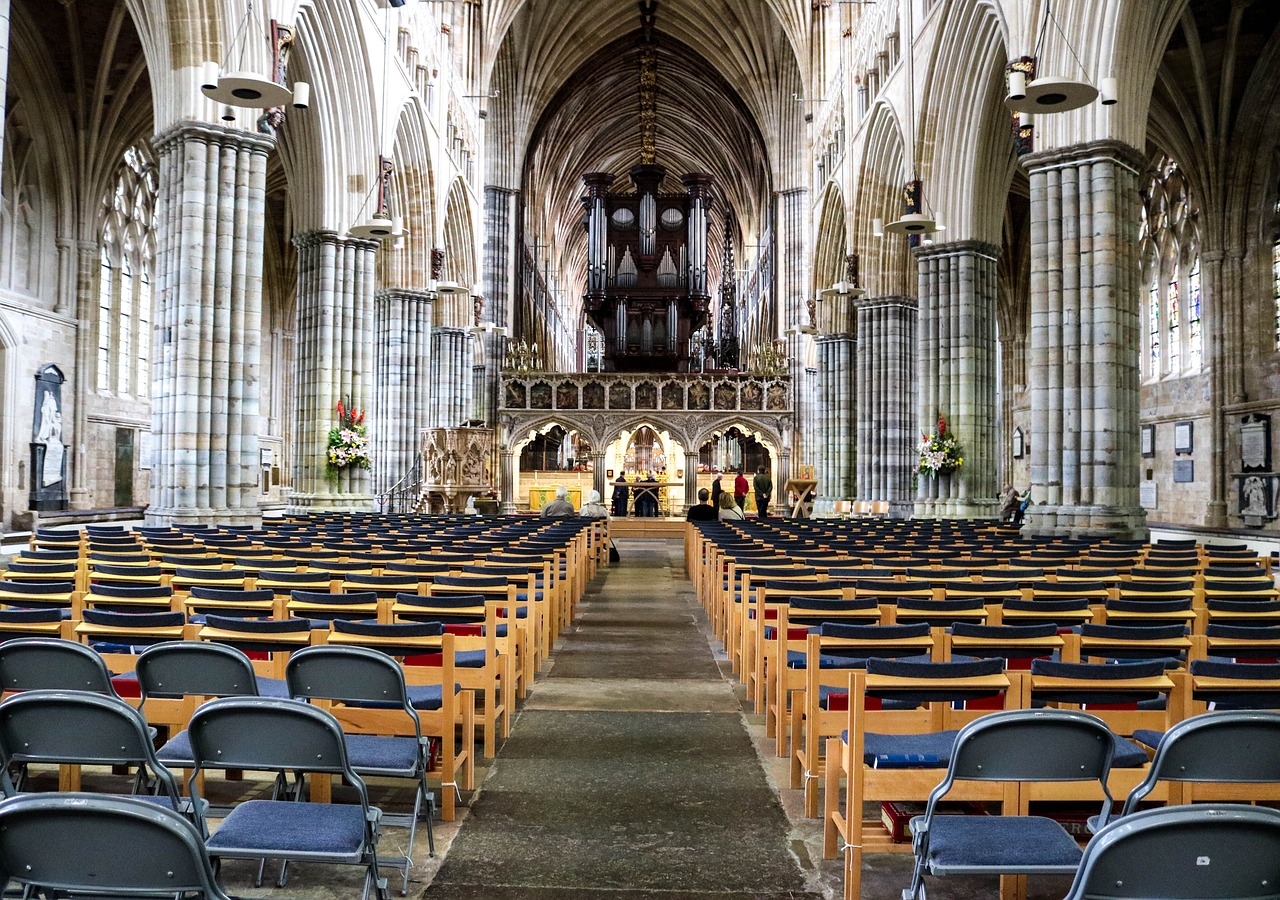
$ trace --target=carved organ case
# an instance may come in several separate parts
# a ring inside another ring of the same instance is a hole
[[[680,177],[685,190],[682,194],[659,193],[666,169],[658,165],[637,165],[629,173],[638,191],[634,194],[609,194],[608,189],[615,177],[609,173],[588,173],[583,179],[588,193],[583,199],[588,240],[588,280],[585,305],[590,320],[601,330],[605,340],[604,365],[606,371],[689,371],[689,336],[706,322],[710,300],[707,283],[707,235],[712,175],[694,172]]]

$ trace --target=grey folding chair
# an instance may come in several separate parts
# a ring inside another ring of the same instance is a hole
[[[946,776],[930,794],[924,815],[911,819],[915,864],[911,884],[903,893],[904,900],[925,900],[924,875],[984,874],[989,875],[1072,874],[1078,866],[1082,855],[1076,840],[1058,823],[1046,817],[1012,815],[990,816],[937,815],[937,805],[959,781],[1044,782],[1097,781],[1104,798],[1099,821],[1105,825],[1113,802],[1106,784],[1115,747],[1112,733],[1101,719],[1083,712],[1051,709],[995,711],[968,724],[957,734]]]
[[[1258,784],[1280,784],[1280,711],[1240,710],[1209,712],[1178,722],[1161,737],[1146,777],[1128,794],[1120,816],[1129,816],[1139,802],[1149,795],[1159,781]]]
[[[410,830],[406,855],[395,860],[403,870],[402,894],[406,894],[417,824],[425,801],[429,854],[434,857],[433,821],[435,802],[427,781],[430,747],[430,739],[422,734],[419,718],[413,706],[400,665],[388,654],[369,648],[323,645],[303,649],[291,655],[286,667],[286,679],[291,697],[308,700],[321,699],[364,705],[374,705],[402,711],[414,736],[367,734],[346,734],[346,748],[352,768],[361,775],[409,779],[415,782],[413,812],[407,816],[383,816],[384,824],[406,825]]]
[[[48,689],[57,690],[78,690],[113,696],[118,695],[111,681],[112,677],[101,656],[92,648],[76,642],[54,638],[16,638],[0,644],[0,690],[7,691]]]
[[[1280,810],[1233,804],[1207,804],[1150,809],[1119,818],[1097,833],[1088,845],[1066,900],[1151,900],[1274,900],[1280,896]]]
[[[198,800],[199,773],[208,768],[338,775],[357,793],[358,804],[305,802],[301,784],[294,799],[249,800],[236,805],[206,843],[213,858],[282,859],[279,885],[285,886],[288,861],[297,860],[365,866],[366,870],[362,895],[366,899],[372,886],[379,900],[386,900],[385,879],[379,878],[377,848],[381,811],[370,805],[364,780],[350,767],[342,728],[330,712],[296,701],[258,697],[231,697],[212,700],[195,710],[189,728],[195,766],[188,780],[189,793]],[[262,865],[256,883],[262,883]]]
[[[23,896],[107,896],[137,898],[188,898],[192,900],[232,900],[218,885],[200,834],[182,815],[136,798],[72,793],[23,795],[0,803],[0,886],[15,884],[24,888]]]
[[[172,641],[146,647],[137,657],[136,670],[141,699],[139,707],[145,714],[148,702],[180,699],[188,697],[265,696],[287,697],[285,682],[256,675],[252,661],[241,651],[231,646],[201,641]],[[187,731],[179,726],[183,723],[176,720],[157,722],[172,726],[169,738],[157,752],[157,757],[167,765],[177,768],[190,768],[194,765]]]
[[[0,783],[6,798],[15,797],[22,789],[26,767],[31,764],[119,766],[138,766],[131,791],[142,799],[186,815],[203,833],[203,818],[193,803],[181,797],[176,777],[156,758],[150,729],[139,711],[118,697],[79,691],[34,690],[12,695],[0,703]],[[141,796],[146,790],[155,792],[149,796]]]

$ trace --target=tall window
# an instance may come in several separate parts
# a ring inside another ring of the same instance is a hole
[[[1140,253],[1147,290],[1145,304],[1146,338],[1144,376],[1149,380],[1193,374],[1199,371],[1203,363],[1202,295],[1199,256],[1199,211],[1192,201],[1186,181],[1177,163],[1164,156],[1149,170],[1142,194],[1143,203],[1139,231]],[[1277,328],[1280,329],[1280,309],[1277,305]]]
[[[1188,362],[1191,368],[1196,369],[1201,368],[1203,361],[1203,338],[1201,318],[1201,276],[1199,259],[1197,258],[1188,276],[1188,342],[1189,358]]]
[[[1276,347],[1280,351],[1280,235],[1277,235],[1273,243],[1272,266],[1272,275],[1274,302],[1276,313]]]
[[[109,389],[109,368],[113,303],[112,302],[112,290],[114,285],[113,268],[105,244],[101,252],[101,264],[99,290],[97,377],[97,389],[101,391]]]
[[[153,298],[150,274],[154,250],[154,214],[157,183],[155,166],[142,144],[128,148],[122,157],[111,191],[102,200],[103,219],[99,295],[97,389],[145,398],[149,395],[149,330]]]

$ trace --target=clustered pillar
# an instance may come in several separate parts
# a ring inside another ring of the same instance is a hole
[[[338,426],[337,403],[368,412],[372,398],[375,241],[343,237],[334,232],[321,230],[300,234],[293,240],[298,248],[297,353],[297,391],[294,444],[294,481],[289,504],[296,509],[314,508],[365,509],[372,505],[370,471],[350,465],[334,473],[327,470],[329,431]]]
[[[376,378],[370,428],[373,451],[373,490],[380,494],[390,489],[413,468],[419,457],[421,434],[426,427],[430,389],[429,359],[432,330],[432,294],[422,291],[397,289],[379,291],[375,299]]]
[[[941,415],[959,443],[964,462],[959,471],[938,477],[919,476],[914,513],[928,517],[961,517],[992,516],[997,513],[996,456],[996,336],[995,317],[998,249],[976,240],[926,246],[916,251],[919,267],[918,400],[916,421],[920,432],[933,433]],[[911,444],[920,439],[913,434]]]
[[[857,394],[855,403],[857,454],[857,496],[863,500],[888,501],[892,515],[906,517],[911,513],[910,503],[913,498],[911,476],[916,467],[916,359],[917,303],[912,297],[882,297],[858,301],[857,317]]]
[[[152,426],[153,435],[152,498],[147,517],[150,523],[201,522],[251,524],[261,519],[258,504],[259,443],[259,375],[266,161],[275,141],[263,136],[206,124],[186,123],[155,137],[161,191],[157,199],[156,306],[154,328]]]
[[[805,418],[806,410],[812,412],[812,398],[816,390],[806,362],[812,338],[801,330],[809,325],[808,301],[811,282],[804,262],[807,258],[807,218],[810,214],[808,190],[801,188],[781,191],[777,199],[777,236],[775,245],[776,285],[779,292],[776,307],[782,311],[784,327],[788,333],[787,350],[792,388],[792,408],[796,417],[793,438],[800,446],[791,448],[798,464],[817,464],[815,442],[803,437],[813,431],[812,421]],[[789,467],[778,471],[783,480],[794,474]],[[820,483],[818,491],[826,490]]]
[[[1132,348],[1140,346],[1136,177],[1143,164],[1139,152],[1119,142],[1103,141],[1025,156],[1031,183],[1031,328],[1028,370],[1031,399],[1031,505],[1024,520],[1032,533],[1145,535],[1145,516],[1139,504],[1139,358]]]
[[[820,448],[817,454],[815,474],[818,480],[818,498],[815,502],[814,512],[820,515],[833,513],[836,501],[851,500],[858,494],[855,467],[859,445],[854,430],[856,403],[855,374],[858,360],[856,334],[857,330],[857,310],[849,294],[837,294],[820,302],[818,318],[821,335],[817,340],[817,407],[815,420]]]
[[[470,319],[471,305],[467,293],[443,291],[436,300],[431,345],[430,384],[427,428],[457,427],[471,418],[473,380],[471,343],[467,328]]]

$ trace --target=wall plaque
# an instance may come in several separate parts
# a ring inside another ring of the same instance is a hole
[[[1175,454],[1188,454],[1192,453],[1194,448],[1193,437],[1193,423],[1189,421],[1175,422],[1174,429],[1174,448]]]
[[[1173,481],[1176,483],[1189,483],[1194,482],[1194,460],[1183,460],[1179,459],[1174,461],[1173,466]]]
[[[1244,473],[1233,476],[1237,483],[1238,493],[1238,510],[1237,515],[1243,519],[1246,525],[1253,527],[1260,527],[1268,521],[1276,518],[1277,496],[1280,492],[1280,475],[1272,474]]]
[[[1244,472],[1259,471],[1270,471],[1271,464],[1270,415],[1249,415],[1242,418],[1240,429],[1241,467]]]
[[[1143,509],[1155,509],[1157,506],[1157,486],[1155,481],[1144,481],[1140,483],[1140,504]]]
[[[1155,456],[1155,424],[1141,425],[1141,455],[1145,458],[1151,458]]]

